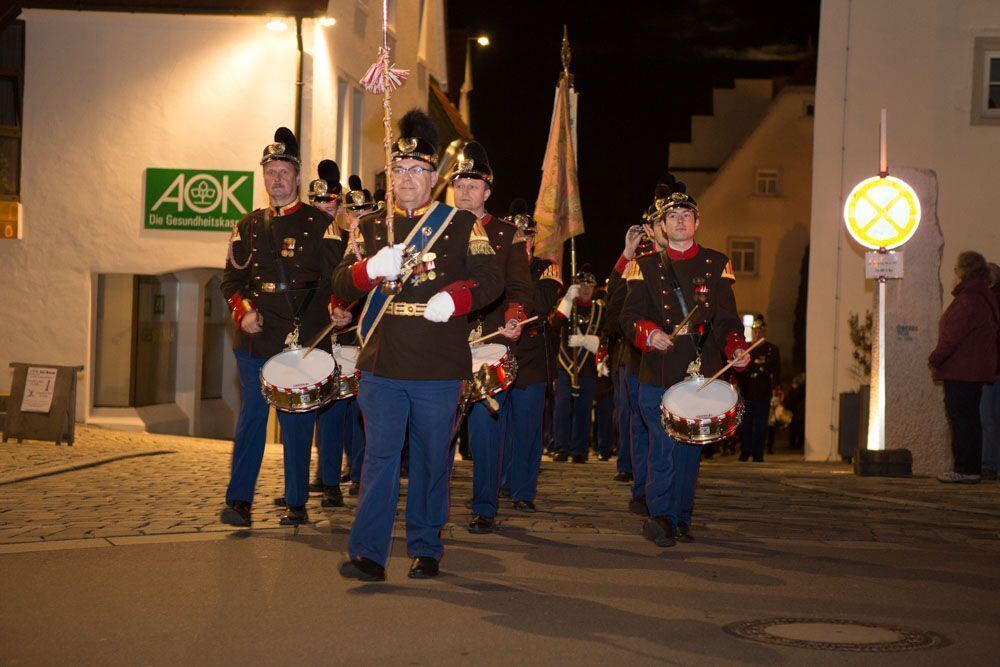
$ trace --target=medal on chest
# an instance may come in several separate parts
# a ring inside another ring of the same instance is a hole
[[[283,239],[282,244],[281,257],[290,258],[294,257],[296,245],[296,239],[291,237],[287,237]]]

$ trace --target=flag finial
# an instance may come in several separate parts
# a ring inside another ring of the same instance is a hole
[[[563,68],[563,76],[570,78],[570,85],[572,85],[572,76],[569,71],[572,55],[572,53],[568,37],[568,28],[566,24],[562,27],[564,28],[560,55]]]

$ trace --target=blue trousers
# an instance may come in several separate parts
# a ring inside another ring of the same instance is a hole
[[[509,391],[502,391],[494,397],[500,407],[496,415],[491,415],[483,400],[474,403],[468,417],[468,432],[473,461],[473,501],[471,509],[473,513],[486,517],[493,517],[497,514],[503,451],[503,427],[507,418]]]
[[[637,375],[626,374],[626,394],[628,401],[631,448],[630,456],[633,475],[632,496],[637,498],[645,496],[645,487],[647,479],[648,457],[650,442],[650,434],[642,414],[639,399],[639,383]]]
[[[246,350],[236,349],[234,353],[242,392],[242,404],[236,427],[230,481],[226,494],[226,502],[245,501],[252,504],[264,451],[269,406],[262,396],[259,373],[267,359],[255,359]],[[293,413],[278,411],[284,457],[285,490],[284,495],[286,502],[293,506],[304,506],[308,498],[308,476],[312,442],[317,416],[315,412]]]
[[[612,394],[607,394],[596,402],[594,410],[594,417],[596,436],[595,450],[599,454],[609,458],[613,453],[615,444],[614,439],[615,424],[614,411],[614,400]]]
[[[443,552],[440,531],[447,521],[449,509],[449,482],[452,465],[449,439],[456,417],[460,388],[459,380],[433,381],[398,380],[363,372],[357,401],[364,415],[366,445],[357,511],[349,541],[349,555],[368,558],[384,566],[388,562],[398,499],[401,452],[408,432],[409,444],[409,480],[405,514],[407,550],[410,557],[429,557],[440,559]]]
[[[574,456],[587,454],[589,446],[591,412],[596,388],[596,377],[578,377],[580,385],[579,396],[573,398],[570,377],[568,373],[560,367],[557,374],[555,397],[554,422],[555,451],[567,453]]]
[[[649,449],[647,459],[647,477],[645,485],[645,497],[650,516],[667,518],[675,527],[682,522],[690,525],[692,515],[697,479],[700,467],[701,451],[699,447],[677,442],[666,433],[661,423],[661,398],[666,388],[639,384],[639,398],[641,413],[649,433]]]
[[[339,484],[343,457],[345,449],[349,446],[350,435],[347,431],[347,420],[349,409],[346,400],[338,400],[329,404],[318,412],[316,423],[316,433],[319,457],[319,477],[326,486],[335,486]]]
[[[349,441],[349,447],[346,451],[350,468],[351,483],[360,483],[362,473],[365,448],[365,441],[363,417],[356,397],[346,399],[349,405],[348,424],[351,434]]]
[[[510,485],[512,501],[533,501],[536,495],[538,475],[542,452],[542,425],[544,406],[545,382],[539,382],[523,388],[512,388],[509,392],[509,416],[505,440],[511,444]]]
[[[763,461],[765,444],[768,432],[768,419],[770,411],[770,400],[766,399],[744,401],[744,415],[740,427],[741,451],[741,458],[751,458],[755,461]]]
[[[631,446],[631,422],[632,412],[630,408],[628,395],[627,370],[625,366],[621,366],[613,372],[614,390],[614,403],[615,417],[618,428],[618,445],[617,472],[632,473]]]

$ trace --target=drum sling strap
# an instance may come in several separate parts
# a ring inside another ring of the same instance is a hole
[[[315,287],[308,288],[304,297],[297,307],[290,293],[292,290],[288,288],[289,283],[283,262],[278,251],[278,244],[274,232],[274,224],[268,224],[266,229],[267,237],[271,242],[270,250],[278,271],[280,283],[286,287],[280,290],[284,297],[293,319],[293,329],[285,341],[286,347],[293,347],[298,345],[301,316],[311,302],[316,290]],[[270,221],[269,210],[265,214],[265,223]]]

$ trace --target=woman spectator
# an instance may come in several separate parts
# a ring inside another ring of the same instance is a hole
[[[994,381],[998,367],[997,330],[1000,325],[1000,309],[988,283],[989,267],[981,254],[967,250],[959,255],[955,269],[956,285],[953,291],[954,299],[942,315],[939,324],[939,340],[929,359],[934,379],[943,382],[945,407],[950,424],[954,469],[938,476],[939,481],[949,483],[976,483],[980,481],[982,457],[982,434],[980,414],[980,404],[983,385]]]

